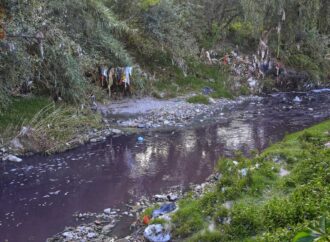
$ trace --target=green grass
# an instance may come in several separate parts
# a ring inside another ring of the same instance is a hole
[[[203,95],[195,95],[197,96],[193,96],[187,99],[187,102],[191,103],[206,104],[206,105],[209,104],[209,100],[208,97],[207,97]]]
[[[33,130],[32,136],[25,142],[31,143],[32,147],[37,147],[37,151],[41,152],[52,153],[65,150],[71,147],[66,144],[72,140],[72,139],[80,137],[78,141],[85,142],[86,138],[83,134],[88,129],[97,129],[101,127],[101,116],[87,109],[83,110],[69,105],[59,105],[55,106],[50,100],[42,97],[26,97],[22,98],[14,98],[11,105],[4,111],[0,115],[0,136],[5,143],[9,141],[16,136],[23,126],[30,126]]]
[[[180,202],[178,212],[173,215],[174,231],[174,237],[191,241],[291,241],[297,232],[311,224],[323,214],[329,215],[330,207],[330,149],[325,148],[324,144],[330,141],[330,120],[308,129],[287,136],[283,141],[273,145],[261,154],[249,159],[239,155],[235,158],[236,164],[230,159],[219,159],[217,169],[222,175],[215,188],[198,199],[194,199],[189,196]],[[289,176],[279,177],[279,171],[282,167],[290,171]],[[208,231],[208,226],[211,221],[216,225],[216,230],[212,232]],[[229,210],[223,204],[228,201],[232,201],[233,205]],[[247,176],[243,176],[240,171],[248,167]]]
[[[37,113],[43,108],[51,103],[47,98],[41,97],[17,97],[13,98],[11,104],[7,109],[0,112],[0,134],[8,133],[9,130],[15,129],[23,124],[23,122],[29,122],[34,116]]]
[[[190,63],[190,71],[187,76],[184,76],[182,72],[178,69],[173,67],[162,74],[162,75],[159,81],[155,82],[154,89],[158,92],[164,92],[166,97],[174,97],[180,95],[187,94],[193,92],[197,93],[201,93],[203,88],[206,87],[212,88],[215,91],[210,95],[215,98],[231,98],[233,94],[230,89],[230,83],[228,83],[229,75],[227,71],[221,69],[217,66],[210,66],[198,63]]]

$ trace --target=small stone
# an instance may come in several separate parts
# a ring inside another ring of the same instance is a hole
[[[293,100],[294,102],[298,103],[302,101],[301,98],[300,99],[297,95]]]
[[[75,238],[75,234],[72,232],[65,232],[62,234],[64,238],[65,237],[67,239],[71,240]]]
[[[122,131],[118,129],[111,129],[111,132],[118,135],[123,133],[122,132]]]

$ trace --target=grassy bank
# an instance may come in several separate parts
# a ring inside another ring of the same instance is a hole
[[[222,174],[214,190],[197,199],[192,196],[181,201],[179,205],[180,209],[173,217],[173,236],[181,240],[194,241],[280,241],[292,241],[296,233],[311,225],[322,215],[330,216],[330,149],[325,147],[326,143],[330,141],[330,120],[311,128],[288,136],[281,142],[272,146],[261,154],[249,159],[239,156],[234,160],[224,159],[219,160],[217,170]]]
[[[8,144],[14,137],[18,137],[25,150],[18,150],[18,153],[33,152],[43,152],[50,153],[59,152],[70,148],[70,143],[73,141],[77,143],[84,143],[89,138],[84,134],[89,130],[102,128],[101,118],[100,114],[93,112],[87,108],[81,110],[81,108],[65,104],[58,104],[56,105],[47,98],[31,96],[32,97],[22,97],[14,98],[11,105],[5,111],[0,114],[0,134],[1,142]],[[18,135],[23,127],[29,127],[30,131],[25,135]]]

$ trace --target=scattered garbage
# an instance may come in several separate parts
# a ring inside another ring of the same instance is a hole
[[[153,211],[152,216],[152,218],[156,218],[163,215],[171,212],[175,210],[176,208],[176,207],[175,203],[168,203],[170,204],[166,204],[162,205],[159,209]]]
[[[160,195],[159,196],[158,194],[154,196],[156,202],[157,201],[165,201],[169,200],[167,201],[173,202],[177,200],[178,200],[178,196],[176,194]]]
[[[288,175],[291,173],[289,171],[283,168],[281,168],[279,174],[282,178],[283,177]]]
[[[171,237],[169,232],[160,224],[156,224],[154,225],[150,225],[145,229],[144,233],[144,237],[151,242],[167,242],[171,240]]]
[[[324,88],[322,89],[318,89],[312,90],[313,93],[317,93],[330,92],[330,88]]]
[[[149,225],[150,224],[150,220],[151,220],[149,216],[147,215],[146,214],[143,218],[143,224],[145,225]]]
[[[143,142],[144,140],[145,139],[141,136],[140,136],[137,138],[138,142]]]
[[[178,196],[174,194],[169,194],[168,196],[167,194],[167,199],[171,202],[176,202],[174,201],[178,200]]]
[[[253,89],[255,88],[258,82],[258,80],[257,80],[252,77],[250,77],[247,81],[248,83],[250,88]]]
[[[205,95],[209,95],[213,93],[215,91],[211,88],[209,87],[205,87],[202,89],[202,93]]]
[[[104,213],[107,214],[111,214],[111,209],[109,208],[105,209],[104,208]]]
[[[246,176],[247,176],[248,169],[246,168],[242,169],[240,171],[241,176],[245,177]]]
[[[167,200],[167,196],[165,195],[158,195],[158,194],[154,196],[156,202],[157,201],[163,201]]]

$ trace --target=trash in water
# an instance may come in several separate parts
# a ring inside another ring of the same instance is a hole
[[[144,236],[148,241],[153,242],[167,242],[171,240],[171,237],[169,232],[160,224],[154,224],[156,225],[151,225],[146,228],[144,232]]]
[[[175,203],[168,203],[170,204],[166,204],[162,205],[159,209],[153,211],[152,216],[152,218],[156,218],[163,215],[171,212],[175,210],[176,208],[176,207]]]

